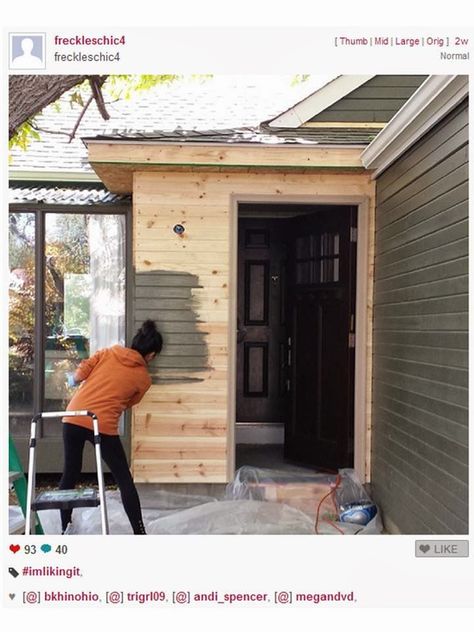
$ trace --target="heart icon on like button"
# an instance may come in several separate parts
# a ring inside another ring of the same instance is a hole
[[[17,553],[20,549],[21,547],[18,545],[13,545],[13,544],[9,546],[10,551],[14,552],[12,553]]]
[[[425,554],[430,550],[430,546],[426,544],[421,544],[419,547],[420,550]]]

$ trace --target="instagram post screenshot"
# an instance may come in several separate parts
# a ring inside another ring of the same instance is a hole
[[[23,25],[18,19],[3,29],[3,149],[2,286],[4,385],[2,541],[3,608],[16,616],[69,611],[153,613],[155,623],[186,610],[189,617],[243,611],[284,617],[287,628],[297,613],[311,623],[322,613],[336,626],[336,612],[411,608],[472,609],[473,549],[470,539],[469,400],[469,94],[474,32],[469,26],[371,27],[135,27]]]

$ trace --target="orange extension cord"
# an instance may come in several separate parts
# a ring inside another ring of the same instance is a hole
[[[316,534],[319,534],[318,525],[319,527],[319,516],[321,507],[326,498],[330,497],[331,495],[336,513],[338,512],[336,503],[335,498],[335,493],[337,489],[341,483],[341,477],[339,472],[336,477],[336,481],[334,485],[326,495],[322,497],[318,504],[315,525],[315,530]],[[344,531],[342,530],[332,521],[327,518],[324,518],[324,521],[330,524],[339,532],[344,535]]]

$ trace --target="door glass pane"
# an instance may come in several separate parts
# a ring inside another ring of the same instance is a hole
[[[320,268],[319,283],[338,282],[339,280],[339,233],[323,233],[320,238]]]
[[[13,434],[24,435],[33,415],[33,377],[34,355],[34,300],[35,278],[35,214],[26,212],[9,214],[9,363],[10,421],[10,430]]]
[[[124,344],[125,332],[125,217],[121,215],[99,215],[48,213],[46,217],[45,260],[45,410],[64,410],[74,391],[67,383],[66,373],[74,370],[82,359],[89,356],[99,349],[117,343]],[[60,429],[47,433],[56,434]]]

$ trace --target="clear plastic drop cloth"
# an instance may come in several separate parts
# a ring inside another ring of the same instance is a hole
[[[174,512],[211,502],[218,502],[218,499],[212,496],[197,495],[175,492],[171,492],[161,489],[154,489],[152,494],[144,493],[141,496],[141,505],[143,509],[157,510],[161,512]]]
[[[272,502],[248,500],[224,501],[226,500],[198,506],[157,519],[147,524],[147,533],[152,534],[200,534],[204,535],[221,534],[232,534],[236,535],[253,534],[314,534],[314,527],[310,518],[302,512],[283,504]]]
[[[282,503],[307,514],[315,523],[318,506],[321,514],[331,516],[332,520],[337,519],[338,512],[333,492],[337,479],[337,474],[290,472],[244,466],[236,472],[234,479],[226,488],[226,499],[248,499]]]
[[[11,505],[13,506],[9,506],[9,533],[15,533],[17,530],[22,528],[24,524],[24,517],[21,508],[18,506]]]
[[[142,493],[142,509],[145,526],[148,534],[243,534],[373,535],[382,533],[383,524],[379,513],[353,470],[349,469],[340,470],[339,474],[290,472],[244,466],[237,471],[233,481],[227,485],[224,500],[219,500],[214,497],[172,492],[153,487]],[[100,507],[74,509],[73,520],[67,532],[71,535],[101,535],[101,522]],[[131,534],[132,530],[122,504],[119,491],[106,491],[106,497],[110,534]],[[348,507],[352,510],[359,505],[371,505],[376,514],[365,524],[341,520],[342,510]],[[61,534],[60,514],[58,510],[40,511],[40,518],[45,534]],[[12,517],[16,518],[19,510],[12,510]]]
[[[336,494],[336,499],[340,507],[354,502],[372,502],[370,497],[358,478],[354,470],[349,468],[339,469],[339,474],[341,478],[341,484],[337,487]]]
[[[379,513],[375,508],[376,514],[366,525],[340,521],[342,509],[352,504],[361,503],[368,505],[372,503],[368,494],[360,482],[354,470],[349,468],[339,470],[338,474],[311,472],[306,473],[282,471],[244,466],[236,472],[234,479],[226,488],[226,499],[239,499],[260,500],[285,504],[304,513],[311,519],[313,526],[313,533],[341,535],[373,535],[383,533],[383,524]]]

